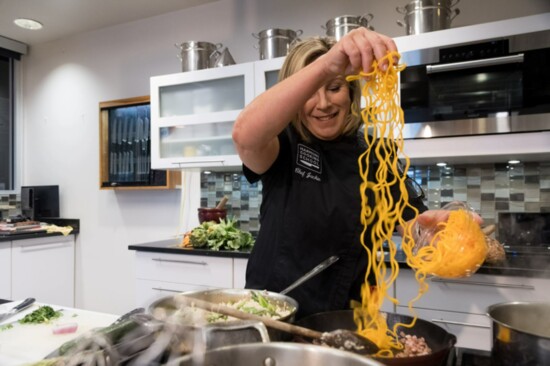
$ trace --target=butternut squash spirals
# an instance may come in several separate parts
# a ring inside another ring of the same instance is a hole
[[[347,80],[364,80],[362,95],[366,100],[367,107],[361,111],[364,127],[364,135],[367,147],[358,160],[360,175],[362,180],[360,185],[361,199],[361,221],[363,228],[361,235],[361,243],[367,252],[368,258],[367,270],[361,292],[362,304],[354,308],[354,318],[359,333],[374,342],[381,349],[377,356],[389,357],[393,354],[392,350],[403,348],[396,333],[397,326],[414,326],[414,321],[410,324],[397,324],[390,330],[380,309],[385,298],[395,303],[398,301],[387,293],[397,277],[399,270],[398,264],[395,258],[396,246],[392,239],[392,234],[397,224],[406,227],[402,218],[403,212],[407,207],[417,212],[415,208],[408,203],[408,194],[405,183],[409,160],[403,153],[403,138],[404,116],[399,102],[398,85],[398,74],[406,66],[396,64],[400,54],[394,52],[388,54],[385,58],[374,62],[372,72],[349,76]],[[374,182],[368,180],[369,171],[373,157],[380,162],[376,167]],[[383,254],[383,242],[388,242],[390,261],[390,269],[386,266]],[[400,192],[399,199],[394,201],[391,191],[397,186]],[[370,229],[370,240],[372,247],[365,245],[368,228]],[[399,157],[404,157],[405,162],[403,172],[399,166]],[[385,71],[377,66],[385,61],[389,64]],[[370,287],[368,279],[372,274],[374,283]],[[369,202],[369,196],[373,198],[373,202]]]
[[[364,135],[367,147],[358,160],[359,170],[362,181],[360,185],[361,199],[361,222],[363,226],[361,242],[368,255],[367,271],[361,291],[362,301],[360,305],[354,305],[354,318],[358,333],[373,341],[380,349],[376,357],[392,357],[395,351],[401,350],[403,346],[398,340],[397,329],[401,327],[412,328],[417,318],[412,305],[429,289],[425,279],[430,275],[445,277],[457,277],[473,273],[483,261],[487,252],[483,233],[470,214],[462,210],[450,211],[448,221],[440,225],[429,244],[416,248],[411,226],[402,219],[404,209],[411,209],[418,215],[416,208],[409,204],[409,197],[405,182],[410,164],[409,158],[403,153],[404,143],[403,133],[404,115],[400,106],[398,90],[398,73],[406,67],[397,63],[400,55],[394,51],[381,60],[373,62],[373,71],[347,77],[348,81],[363,80],[362,95],[366,101],[366,107],[361,112],[364,125]],[[397,250],[391,236],[398,224],[405,229],[402,245],[410,267],[415,270],[419,288],[418,295],[407,303],[413,318],[410,324],[397,323],[390,329],[380,309],[385,300],[398,303],[388,292],[398,275],[399,267],[395,257]],[[368,180],[373,158],[381,163],[375,165],[375,181]],[[388,243],[389,265],[388,269],[383,253],[383,243]],[[399,189],[398,199],[394,200],[391,187]],[[365,244],[366,235],[370,235],[371,248]],[[389,66],[383,71],[379,65],[386,62]],[[400,160],[404,162],[403,170],[399,165]]]

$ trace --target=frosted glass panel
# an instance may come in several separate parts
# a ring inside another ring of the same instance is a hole
[[[159,91],[160,107],[160,116],[165,117],[217,112],[223,111],[238,110],[244,108],[245,102],[244,79],[244,75],[227,78],[161,87]]]
[[[268,89],[274,85],[278,82],[278,78],[279,70],[275,70],[271,71],[267,71],[265,74],[266,84],[266,89]]]
[[[218,123],[191,125],[186,125],[174,127],[166,127],[160,129],[160,152],[161,158],[186,157],[214,156],[223,155],[236,155],[236,151],[233,142],[231,134],[232,132],[233,122],[222,122]]]

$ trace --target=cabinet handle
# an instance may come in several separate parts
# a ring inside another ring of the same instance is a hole
[[[493,58],[468,61],[457,62],[453,63],[436,65],[427,65],[426,70],[427,74],[440,72],[453,71],[481,67],[514,63],[522,63],[524,60],[524,54],[517,54],[515,55],[505,56]]]
[[[488,326],[480,324],[476,324],[461,322],[452,321],[440,319],[431,319],[431,321],[435,323],[439,323],[453,325],[465,326],[472,327],[488,329],[490,329],[490,326]]]
[[[476,285],[483,286],[493,287],[506,288],[512,288],[530,290],[535,290],[535,286],[530,285],[518,284],[499,284],[487,282],[472,281],[450,280],[440,279],[436,278],[432,278],[431,281],[436,282],[454,284]]]
[[[208,265],[208,263],[203,261],[201,262],[192,261],[180,260],[173,260],[158,258],[152,258],[153,261],[163,262],[178,263],[188,264],[199,265]]]
[[[155,290],[167,292],[177,293],[181,293],[182,291],[175,290],[169,289],[160,288],[156,287],[151,288],[154,290]]]
[[[58,248],[65,247],[68,245],[72,245],[72,243],[68,242],[54,242],[56,243],[44,244],[40,244],[22,245],[20,247],[22,252],[28,252],[46,250]]]

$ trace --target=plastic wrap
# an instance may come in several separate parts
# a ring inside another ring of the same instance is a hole
[[[469,276],[476,272],[485,260],[488,250],[488,246],[474,211],[469,206],[462,202],[451,202],[441,209],[441,221],[428,228],[422,227],[416,222],[412,230],[414,239],[411,250],[407,253],[409,265],[414,269],[424,271],[426,275],[431,275],[446,278],[455,278]]]

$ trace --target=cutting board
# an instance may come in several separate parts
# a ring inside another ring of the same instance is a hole
[[[48,324],[21,324],[17,322],[13,323],[10,329],[1,330],[4,325],[18,320],[22,318],[33,311],[46,304],[36,303],[15,316],[7,320],[0,324],[0,365],[5,366],[12,366],[35,362],[42,359],[64,343],[73,339],[93,329],[108,326],[119,317],[116,315],[51,305],[56,310],[62,310],[62,316]],[[78,326],[76,333],[55,335],[52,331],[56,326],[69,323],[76,323]],[[0,305],[0,313],[6,311],[19,303],[19,301]]]

